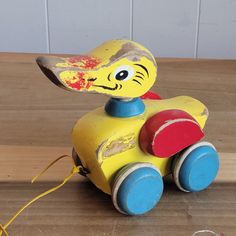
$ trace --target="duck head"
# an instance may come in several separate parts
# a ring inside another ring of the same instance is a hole
[[[157,72],[157,67],[156,62],[152,54],[145,48],[141,45],[135,42],[127,40],[111,40],[106,42],[84,55],[80,55],[68,58],[48,56],[50,57],[39,57],[36,59],[37,63],[43,72],[53,83],[62,88],[73,91],[80,92],[95,92],[109,95],[112,97],[123,99],[139,97],[147,92],[151,87],[155,81]]]

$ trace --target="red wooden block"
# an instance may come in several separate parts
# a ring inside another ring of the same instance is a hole
[[[147,152],[158,157],[166,158],[171,156],[177,153],[187,147],[197,142],[202,138],[203,138],[204,134],[196,120],[192,116],[185,112],[180,110],[167,110],[158,113],[148,119],[142,128],[140,133],[139,140],[142,150]]]
[[[161,100],[161,97],[156,93],[149,91],[148,92],[141,96],[140,98],[144,100],[146,99],[155,100]]]

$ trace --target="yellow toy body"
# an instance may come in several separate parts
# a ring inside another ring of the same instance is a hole
[[[148,100],[144,101],[146,109],[145,113],[138,116],[127,118],[118,118],[109,116],[104,112],[104,108],[102,107],[88,113],[77,122],[72,132],[72,141],[75,149],[84,167],[90,170],[90,174],[87,175],[95,185],[103,191],[111,195],[112,180],[119,169],[130,163],[139,162],[147,162],[151,163],[159,169],[162,176],[164,176],[170,173],[170,165],[172,161],[172,158],[159,158],[144,152],[140,149],[139,142],[139,133],[141,128],[148,118],[161,111],[171,109],[177,109],[186,111],[196,119],[202,128],[204,127],[207,117],[206,107],[200,102],[190,97],[184,96],[163,100]]]
[[[219,163],[218,155],[214,146],[206,141],[198,142],[204,137],[203,129],[208,116],[208,110],[201,102],[190,97],[182,96],[169,99],[162,99],[156,94],[148,91],[156,80],[157,72],[157,67],[155,59],[149,51],[140,44],[127,40],[111,40],[99,46],[86,54],[69,58],[57,57],[38,57],[37,62],[42,71],[54,84],[65,89],[76,92],[93,92],[105,94],[111,97],[105,106],[90,112],[78,120],[72,131],[73,157],[76,165],[80,167],[80,174],[85,175],[102,191],[112,196],[113,203],[117,210],[125,214],[134,215],[141,215],[151,210],[160,200],[163,190],[163,177],[171,173],[178,188],[186,192],[200,191],[208,187],[214,179],[218,171]]]

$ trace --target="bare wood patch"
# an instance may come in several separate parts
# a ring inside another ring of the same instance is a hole
[[[129,135],[125,136],[124,136],[120,138],[113,141],[112,141],[105,146],[103,151],[102,152],[102,156],[105,157],[109,157],[122,152],[126,151],[135,147],[136,143],[134,134]]]

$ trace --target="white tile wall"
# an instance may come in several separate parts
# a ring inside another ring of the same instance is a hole
[[[0,0],[0,51],[19,52],[64,53],[70,53],[74,54],[88,51],[103,41],[115,38],[129,38],[137,41],[143,44],[151,50],[156,56],[169,57],[232,58],[236,58],[236,0],[230,0],[129,0],[33,0]]]
[[[198,54],[199,57],[204,58],[210,57],[215,58],[236,58],[236,0],[202,0],[201,5],[201,10],[199,26]]]
[[[154,54],[158,56],[165,56],[169,57],[177,55],[179,57],[194,57],[195,34],[196,30],[197,10],[198,5],[196,0],[181,0],[177,1],[169,0],[160,1],[152,0],[146,0],[144,5],[144,0],[135,0],[133,6],[133,39],[144,44],[151,49],[152,49]]]
[[[21,1],[13,0],[0,0],[0,51],[26,52],[46,52],[45,17],[45,6],[44,1],[20,0]]]
[[[130,22],[130,5],[128,0],[104,0],[100,1],[96,0],[72,0],[68,1],[62,0],[49,0],[48,9],[49,15],[50,43],[51,53],[82,53],[92,49],[104,41],[115,38],[129,38]]]

